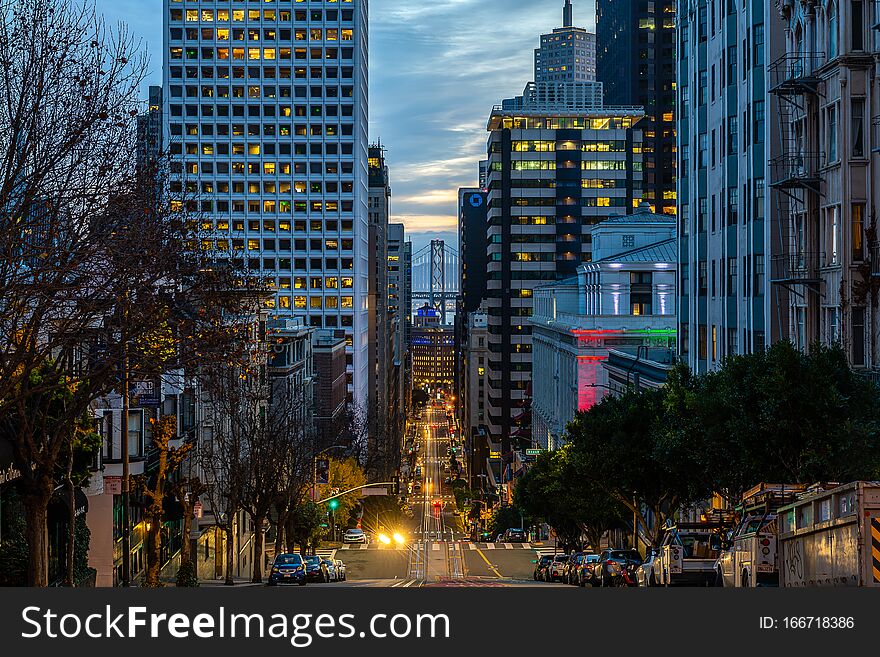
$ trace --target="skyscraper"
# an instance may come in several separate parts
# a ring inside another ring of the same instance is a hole
[[[489,117],[489,161],[487,238],[487,297],[489,360],[487,425],[490,438],[508,454],[513,446],[512,433],[529,438],[526,427],[514,428],[517,416],[523,414],[530,396],[532,361],[531,315],[533,290],[536,286],[574,276],[579,265],[592,259],[591,226],[609,217],[629,213],[642,200],[642,134],[637,125],[643,115],[641,110],[603,108],[568,112],[532,110],[494,110]]]
[[[277,292],[269,303],[275,315],[302,316],[309,325],[345,332],[348,398],[362,405],[367,403],[368,366],[367,83],[367,0],[311,3],[309,8],[281,0],[219,7],[217,2],[164,0],[163,104],[165,145],[172,155],[172,194],[187,195],[202,214],[204,228],[212,233],[203,246],[231,259],[234,264],[273,283]]]
[[[725,356],[759,351],[777,335],[775,316],[769,312],[771,289],[768,282],[767,265],[776,213],[766,202],[766,165],[778,149],[778,123],[767,117],[766,63],[773,60],[783,43],[781,20],[769,20],[773,3],[726,3],[678,0],[679,115],[677,119],[679,246],[679,353],[695,372],[704,372],[717,368]]]
[[[394,362],[397,369],[396,378],[398,386],[397,396],[400,407],[400,416],[398,420],[402,427],[408,413],[411,399],[411,361],[409,340],[411,331],[412,281],[411,277],[412,243],[405,240],[405,228],[403,224],[389,224],[387,246],[388,261],[387,266],[387,301],[388,309],[393,315],[396,326],[394,334]]]
[[[552,33],[541,35],[540,47],[535,50],[535,72],[534,79],[535,83],[552,82],[581,82],[594,81],[596,77],[596,35],[583,28],[573,26],[573,9],[571,0],[566,0],[563,15],[563,27],[554,29]]]
[[[372,466],[384,465],[390,444],[396,441],[394,408],[390,402],[393,395],[392,384],[394,377],[394,336],[396,325],[394,313],[388,306],[388,231],[390,216],[391,187],[388,168],[385,159],[385,149],[379,144],[369,146],[368,150],[369,196],[368,200],[369,222],[369,277],[368,290],[369,326],[368,349],[369,357],[368,424],[369,438],[368,445]],[[370,474],[382,475],[387,473],[376,471]]]
[[[676,89],[675,0],[659,0],[655,2],[643,2],[639,0],[597,0],[597,78],[604,86],[604,102],[609,105],[645,107],[645,117],[640,124],[645,136],[645,198],[659,213],[671,215],[676,213],[676,163],[675,119]]]

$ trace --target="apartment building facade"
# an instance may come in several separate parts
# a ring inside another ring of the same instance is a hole
[[[773,20],[784,32],[784,53],[770,65],[769,79],[774,111],[780,126],[781,146],[779,155],[771,161],[771,197],[781,216],[776,236],[780,252],[773,258],[772,280],[780,291],[778,308],[783,336],[808,351],[814,343],[842,345],[853,368],[877,368],[877,327],[876,278],[879,272],[876,224],[875,190],[877,186],[878,131],[880,108],[875,78],[880,20],[878,2],[807,0],[799,3],[777,0],[772,8]]]

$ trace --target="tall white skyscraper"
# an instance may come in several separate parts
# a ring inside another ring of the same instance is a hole
[[[277,293],[270,303],[278,316],[301,316],[309,325],[344,332],[347,342],[349,397],[359,405],[367,402],[368,266],[367,181],[368,0],[315,1],[283,0],[164,0],[163,106],[165,145],[172,155],[172,191],[193,199],[203,216],[204,228],[212,233],[203,246],[218,251],[249,271],[273,282]]]

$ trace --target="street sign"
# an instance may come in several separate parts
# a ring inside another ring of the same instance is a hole
[[[527,449],[526,451],[526,455],[531,456],[537,456],[541,454],[547,450],[541,449]]]
[[[195,518],[200,519],[203,517],[203,506],[201,502],[196,502],[193,507],[194,514]]]
[[[120,495],[122,494],[122,476],[104,476],[104,492],[109,494]]]

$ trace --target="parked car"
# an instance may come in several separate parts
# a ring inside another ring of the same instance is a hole
[[[337,574],[338,574],[337,581],[346,581],[347,579],[346,565],[342,560],[336,559],[335,561]]]
[[[339,581],[339,576],[336,567],[335,561],[328,559],[322,559],[322,564],[325,568],[325,571],[327,575],[327,582],[334,581]]]
[[[520,543],[527,542],[527,535],[523,528],[508,528],[502,537],[502,542],[511,543],[517,542]]]
[[[628,585],[627,579],[631,577],[635,584],[635,569],[641,565],[643,560],[639,552],[632,549],[606,549],[599,555],[599,586],[613,586]]]
[[[535,563],[534,575],[533,576],[535,581],[546,581],[546,570],[554,558],[550,555],[541,555]]]
[[[651,550],[644,561],[636,570],[636,576],[639,587],[651,587],[658,586],[655,570],[655,566],[659,553],[655,550]]]
[[[306,580],[326,583],[330,581],[330,576],[325,561],[319,556],[307,556],[305,559],[305,572]]]
[[[546,571],[546,576],[545,581],[551,582],[564,581],[564,569],[570,555],[562,554],[556,554]]]
[[[286,554],[277,555],[272,565],[268,581],[268,585],[273,586],[280,584],[295,583],[301,586],[306,585],[306,571],[303,558],[298,554]]]
[[[355,544],[359,543],[366,544],[367,540],[366,535],[362,529],[352,528],[354,529],[347,529],[343,536],[343,544]]]
[[[598,586],[598,573],[599,555],[595,554],[585,554],[583,560],[577,570],[577,583],[581,588],[588,584],[594,586]]]
[[[586,556],[586,552],[576,551],[570,554],[564,568],[563,577],[563,581],[570,585],[574,585],[578,584],[578,571]]]

